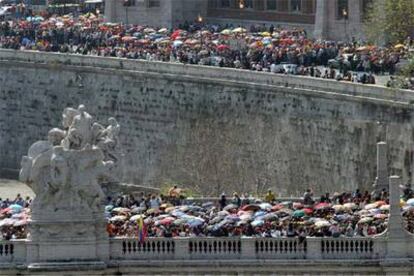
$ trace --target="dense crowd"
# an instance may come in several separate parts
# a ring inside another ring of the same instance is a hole
[[[385,190],[379,193],[371,194],[367,192],[362,193],[358,190],[352,193],[336,193],[331,196],[327,194],[315,200],[311,191],[307,190],[301,200],[280,202],[276,198],[270,189],[263,199],[256,199],[252,197],[241,197],[235,192],[232,199],[227,199],[224,193],[218,201],[199,204],[189,202],[183,203],[175,196],[159,197],[155,195],[140,196],[136,198],[129,196],[121,196],[114,200],[110,199],[105,209],[108,220],[108,233],[112,236],[124,236],[135,237],[139,235],[138,226],[139,221],[143,219],[147,235],[151,237],[227,237],[242,236],[265,237],[337,237],[372,236],[384,232],[388,222],[389,208],[388,195]],[[402,211],[405,218],[407,230],[414,233],[414,201],[411,187],[404,187],[404,194],[401,200]]]
[[[26,238],[27,232],[27,223],[30,216],[30,205],[33,200],[29,197],[24,198],[18,193],[16,197],[13,201],[8,198],[4,200],[0,197],[0,240],[5,240]]]
[[[104,23],[92,13],[74,18],[70,15],[59,17],[31,17],[21,20],[1,22],[0,29],[0,48],[31,50],[136,59],[227,67],[258,71],[266,71],[276,73],[285,73],[366,83],[375,83],[374,74],[394,74],[396,65],[406,54],[412,43],[410,38],[403,44],[394,45],[387,48],[367,45],[354,41],[350,42],[318,41],[308,38],[305,31],[297,29],[288,30],[274,27],[253,26],[248,30],[240,27],[236,28],[215,25],[185,24],[181,29],[169,30],[165,28],[156,29],[144,26]]]

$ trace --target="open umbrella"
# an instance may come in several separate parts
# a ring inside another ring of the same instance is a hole
[[[314,207],[315,210],[321,210],[326,209],[331,207],[332,206],[328,203],[323,202],[316,204]]]
[[[132,216],[129,220],[133,222],[135,222],[142,218],[144,219],[145,217],[145,215],[141,214],[136,215]]]
[[[261,226],[265,223],[264,222],[263,220],[256,220],[252,222],[251,221],[251,225],[254,227]]]
[[[224,35],[229,35],[233,32],[229,29],[226,29],[220,32],[220,33]]]
[[[184,42],[180,40],[176,40],[173,42],[173,46],[176,47],[180,47],[183,43]]]
[[[267,203],[263,203],[259,204],[259,207],[263,210],[271,210],[272,206],[271,204]]]
[[[128,218],[125,216],[119,215],[117,216],[111,217],[110,220],[112,222],[124,221]]]
[[[398,44],[393,47],[396,49],[400,49],[405,47],[406,46],[402,44]]]
[[[275,212],[276,211],[283,209],[285,206],[281,204],[276,204],[278,205],[274,205],[271,209],[271,211]]]
[[[358,222],[359,224],[368,223],[372,222],[373,220],[373,218],[371,217],[365,217],[361,218]]]
[[[223,208],[223,210],[228,211],[234,210],[238,208],[238,206],[234,204],[230,204],[226,206]]]
[[[328,227],[332,224],[329,221],[325,220],[318,220],[320,221],[316,221],[314,225],[315,225],[316,228]]]
[[[176,219],[172,217],[165,217],[167,218],[162,218],[164,219],[160,220],[160,224],[163,225],[169,225]]]
[[[8,218],[1,220],[0,223],[0,227],[9,226],[15,225],[13,224],[15,223],[19,220]]]
[[[390,210],[390,205],[386,204],[386,205],[379,206],[381,207],[379,209],[383,211]]]
[[[293,217],[295,217],[299,218],[305,216],[305,214],[304,210],[297,210],[293,212]]]
[[[252,204],[248,204],[250,205],[246,205],[241,208],[244,211],[256,211],[260,210],[260,206]]]
[[[232,33],[245,33],[248,31],[246,29],[239,27],[234,29],[233,28]]]
[[[343,205],[346,209],[353,210],[354,210],[358,208],[357,204],[353,203],[346,203]]]
[[[131,36],[125,36],[120,39],[124,42],[130,42],[135,40],[138,38]]]
[[[15,227],[24,226],[28,224],[28,222],[25,218],[24,220],[19,220],[14,222],[13,226]]]
[[[304,206],[302,203],[298,202],[294,202],[293,205],[293,209],[297,210],[298,209],[302,209]]]
[[[375,214],[374,217],[376,219],[384,219],[388,218],[388,215],[387,214],[383,214],[379,213],[381,214]]]
[[[8,207],[10,208],[12,213],[14,214],[19,213],[23,210],[23,207],[21,205],[15,204],[13,204]]]
[[[217,47],[218,52],[219,51],[223,51],[228,50],[231,48],[227,45],[223,44],[219,45]]]
[[[309,208],[304,208],[303,211],[304,211],[306,215],[311,215],[313,213],[313,209]]]
[[[410,199],[406,202],[407,205],[414,206],[414,198],[412,198]]]
[[[146,208],[144,207],[136,207],[132,209],[131,212],[133,214],[140,214],[144,212],[145,212]]]
[[[368,210],[373,209],[378,207],[377,203],[370,203],[372,204],[368,204],[363,208],[366,210]]]
[[[129,210],[131,209],[122,207],[118,207],[113,209],[112,208],[112,212],[117,213],[128,213],[131,211]]]
[[[335,211],[336,212],[342,212],[346,210],[346,207],[343,205],[339,205],[341,204],[337,205],[332,206],[332,207]]]
[[[158,33],[163,34],[167,33],[168,31],[168,29],[166,28],[162,28],[158,30]]]

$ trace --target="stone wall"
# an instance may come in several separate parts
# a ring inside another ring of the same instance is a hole
[[[160,187],[168,182],[175,182],[206,194],[216,195],[221,192],[244,191],[262,192],[269,187],[283,195],[298,195],[308,186],[317,192],[351,190],[357,188],[369,189],[375,177],[376,142],[387,138],[389,147],[389,164],[392,174],[401,174],[405,182],[410,179],[413,134],[412,119],[414,94],[408,91],[395,91],[383,88],[298,77],[239,71],[229,69],[150,62],[27,52],[0,51],[0,168],[18,169],[21,157],[33,142],[42,138],[51,127],[59,124],[61,111],[67,106],[77,106],[83,102],[90,112],[99,119],[114,115],[122,126],[121,139],[125,149],[124,182]]]

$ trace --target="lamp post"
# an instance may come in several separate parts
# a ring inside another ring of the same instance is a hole
[[[344,19],[344,24],[345,38],[348,43],[347,23],[349,22],[347,22],[348,20],[348,12],[345,8],[342,10],[342,14]]]
[[[239,8],[240,12],[239,15],[240,13],[240,18],[241,22],[240,27],[242,27],[242,11],[244,8],[245,7],[244,0],[239,0]]]

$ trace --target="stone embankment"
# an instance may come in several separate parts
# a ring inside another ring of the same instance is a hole
[[[100,120],[113,115],[122,125],[121,142],[125,150],[124,182],[150,186],[161,186],[167,183],[178,183],[206,194],[216,195],[224,191],[252,191],[260,193],[270,187],[282,195],[299,195],[307,185],[317,192],[351,190],[359,187],[369,189],[375,177],[376,142],[387,139],[390,173],[402,175],[404,182],[410,181],[412,164],[413,118],[414,92],[301,77],[252,72],[221,68],[84,56],[2,50],[0,56],[0,168],[16,170],[20,167],[20,159],[34,141],[45,138],[44,134],[52,127],[60,124],[60,112],[64,107],[85,104],[90,112]]]

